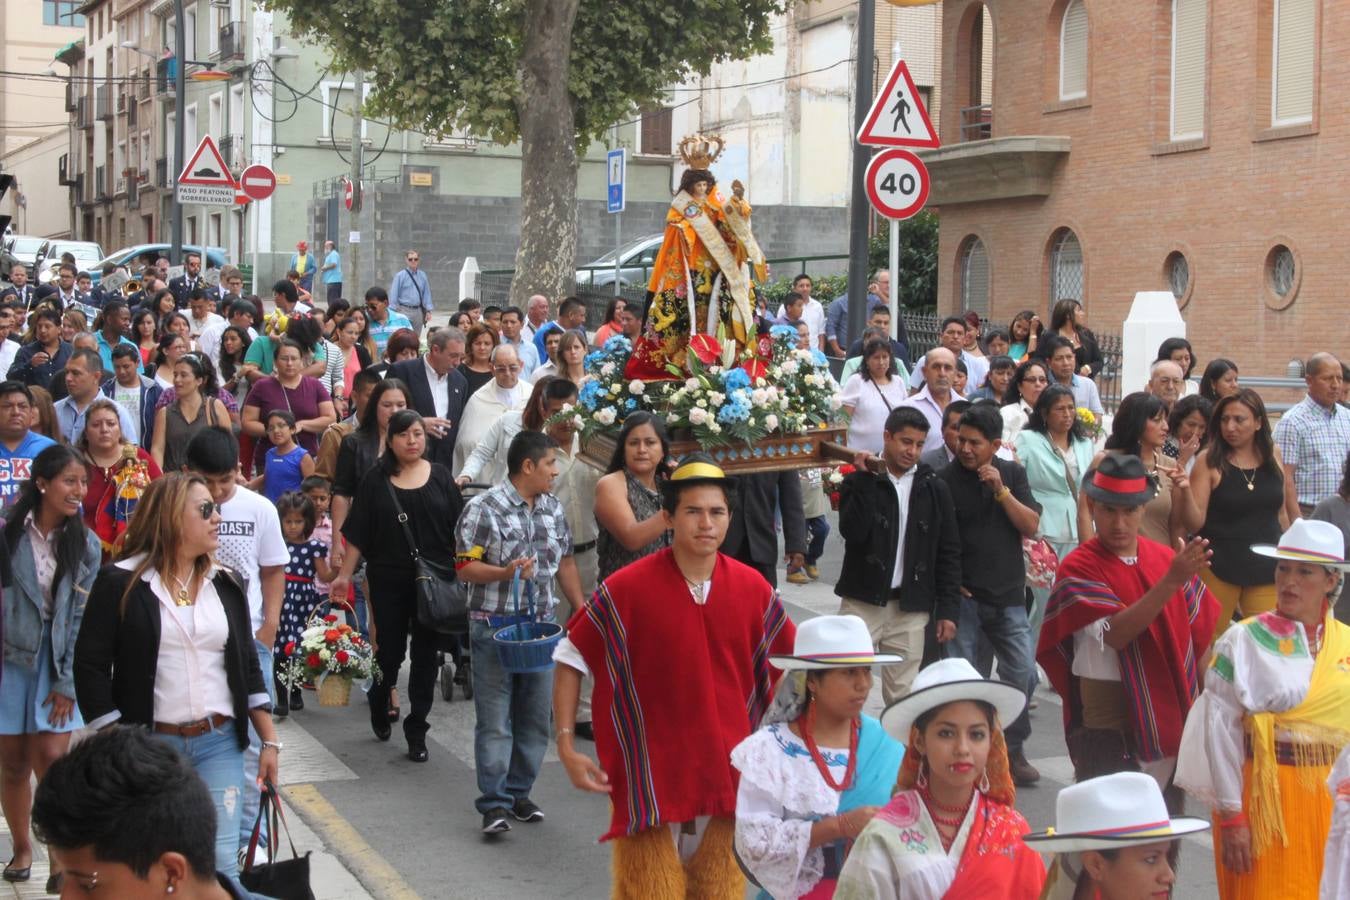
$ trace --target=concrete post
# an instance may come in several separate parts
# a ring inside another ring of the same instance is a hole
[[[1164,340],[1174,337],[1186,338],[1187,326],[1179,311],[1175,296],[1169,291],[1143,291],[1136,294],[1123,328],[1121,388],[1122,395],[1144,390],[1149,379],[1149,370],[1157,355],[1157,350]]]
[[[479,295],[479,281],[480,269],[475,257],[469,256],[465,258],[459,276],[459,287],[458,300],[471,299],[477,299]]]

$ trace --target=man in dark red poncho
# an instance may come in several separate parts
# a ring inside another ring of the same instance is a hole
[[[583,790],[610,794],[612,822],[601,840],[614,840],[613,898],[740,900],[746,887],[731,850],[738,780],[729,760],[732,748],[754,731],[770,701],[776,675],[767,663],[770,653],[791,653],[795,632],[775,592],[758,572],[718,552],[730,522],[729,492],[724,472],[700,453],[687,457],[663,486],[665,517],[674,534],[672,546],[617,571],[602,584],[588,605],[574,615],[555,654],[554,710],[559,754],[574,785]],[[595,677],[593,724],[599,764],[573,748],[573,733],[580,681],[587,672]]]

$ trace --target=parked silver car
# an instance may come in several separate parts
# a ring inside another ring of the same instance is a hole
[[[663,235],[659,233],[639,238],[619,248],[618,253],[620,286],[645,286],[651,275],[652,267],[661,247]],[[611,251],[576,271],[575,278],[577,286],[613,286],[615,279],[615,252]]]
[[[6,259],[21,263],[27,267],[30,280],[36,275],[34,270],[38,252],[47,239],[39,236],[12,234],[5,237],[3,247]],[[10,266],[6,265],[3,274],[4,280],[8,281],[9,271]]]

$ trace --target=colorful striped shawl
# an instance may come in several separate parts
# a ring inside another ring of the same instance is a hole
[[[770,653],[791,653],[795,631],[777,595],[755,570],[719,554],[706,605],[695,605],[670,551],[666,548],[613,573],[568,624],[569,637],[594,675],[593,718],[597,755],[613,786],[611,826],[601,840],[631,835],[661,824],[685,822],[704,815],[734,816],[738,779],[730,760],[731,750],[755,730],[771,699],[777,674],[767,663]]]
[[[1197,576],[1192,578],[1170,599],[1150,625],[1126,648],[1118,652],[1121,674],[1138,752],[1145,762],[1177,755],[1186,716],[1200,691],[1199,661],[1208,647],[1218,615],[1218,604]],[[1061,561],[1040,636],[1037,657],[1063,701],[1066,733],[1081,721],[1081,704],[1073,671],[1073,633],[1102,618],[1110,617],[1136,602],[1165,575],[1173,557],[1171,550],[1140,536],[1137,565],[1128,565],[1093,539],[1079,546]]]

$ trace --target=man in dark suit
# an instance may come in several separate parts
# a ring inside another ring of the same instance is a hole
[[[950,402],[943,413],[942,428],[943,444],[923,453],[919,461],[929,466],[936,472],[940,472],[955,460],[958,446],[959,424],[961,416],[972,404],[964,399]]]
[[[388,371],[388,377],[400,379],[409,386],[415,409],[424,417],[429,447],[428,459],[445,465],[453,473],[453,452],[461,422],[461,416],[468,397],[467,381],[457,368],[464,358],[465,340],[464,333],[452,326],[436,330],[429,340],[427,353],[417,359],[395,363]]]
[[[758,570],[772,586],[777,587],[778,542],[775,524],[775,506],[780,510],[784,537],[785,558],[792,567],[804,567],[807,544],[806,527],[800,481],[796,470],[736,476],[730,479],[736,489],[732,504],[731,521],[720,551]]]
[[[190,294],[198,286],[206,287],[200,276],[201,264],[200,255],[194,252],[190,252],[185,255],[184,270],[183,274],[169,280],[168,286],[175,299],[176,307],[181,310],[188,307]]]

